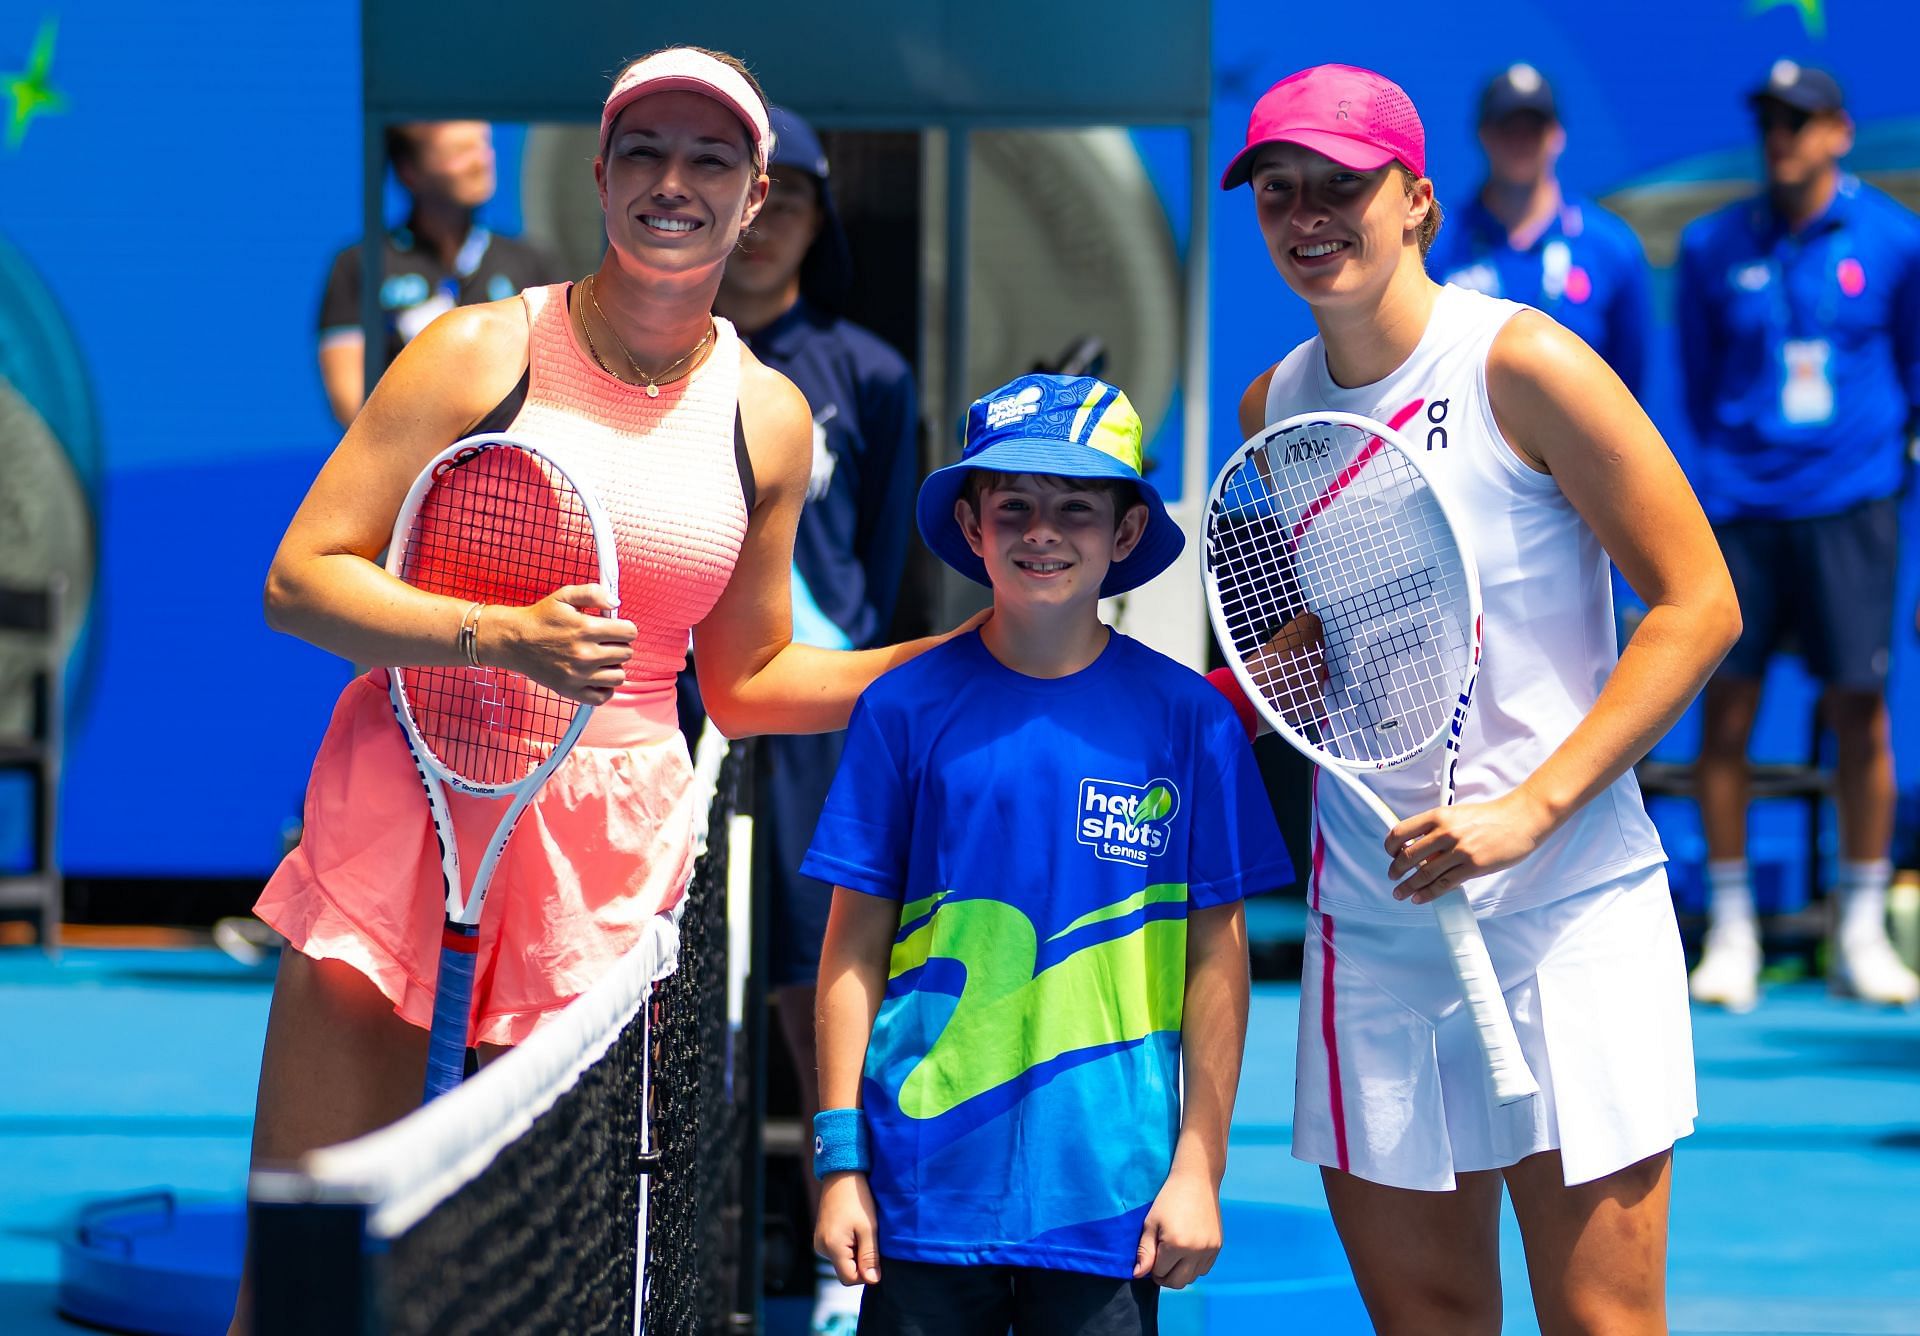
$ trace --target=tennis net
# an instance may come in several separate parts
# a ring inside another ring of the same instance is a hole
[[[736,1123],[726,1083],[729,846],[744,759],[710,730],[697,750],[695,773],[707,795],[704,849],[687,895],[675,914],[657,916],[644,940],[600,982],[530,1040],[490,1064],[452,1093],[366,1138],[310,1153],[292,1170],[258,1171],[251,1180],[255,1330],[260,1333],[648,1333],[652,1336],[694,1336],[727,1328],[737,1240],[727,1226],[739,1220]]]

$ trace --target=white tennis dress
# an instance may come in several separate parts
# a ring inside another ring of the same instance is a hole
[[[1379,820],[1339,784],[1317,783],[1294,1133],[1295,1156],[1397,1187],[1451,1189],[1455,1172],[1495,1168],[1542,1149],[1560,1148],[1569,1184],[1601,1177],[1667,1147],[1690,1130],[1696,1111],[1684,964],[1664,872],[1664,854],[1630,771],[1568,820],[1519,866],[1467,883],[1527,1057],[1542,1086],[1530,1139],[1497,1150],[1473,1039],[1430,907],[1394,901]],[[1357,413],[1391,423],[1408,439],[1474,552],[1482,588],[1484,658],[1457,765],[1457,802],[1496,799],[1519,785],[1584,719],[1618,660],[1607,555],[1553,478],[1524,463],[1500,433],[1488,401],[1484,366],[1495,335],[1522,306],[1448,285],[1439,292],[1428,326],[1412,355],[1384,380],[1348,390],[1332,382],[1318,337],[1301,344],[1275,369],[1268,392],[1267,421],[1324,409]],[[1393,811],[1410,816],[1440,801],[1442,755],[1367,779]]]

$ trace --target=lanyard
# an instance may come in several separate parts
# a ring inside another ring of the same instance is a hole
[[[475,222],[470,226],[469,231],[454,259],[452,272],[438,282],[437,290],[451,302],[458,303],[463,285],[478,272],[491,241],[491,231]],[[410,250],[415,243],[409,228],[402,227],[393,232],[393,242],[399,250]]]
[[[451,300],[458,301],[461,288],[478,271],[491,240],[491,233],[476,222],[470,228],[468,235],[455,258],[452,275],[442,282],[441,289]]]
[[[1808,245],[1787,232],[1773,242],[1767,256],[1773,322],[1778,330],[1790,337],[1814,336],[1831,327],[1837,318],[1837,267],[1848,242],[1847,229],[1843,222],[1827,229],[1818,246],[1819,298],[1811,318],[1803,321],[1789,281],[1791,272],[1804,266]]]
[[[1781,234],[1768,245],[1765,258],[1768,272],[1770,295],[1770,314],[1775,327],[1784,337],[1817,337],[1832,327],[1838,316],[1838,266],[1852,237],[1847,216],[1834,219],[1834,211],[1853,198],[1858,184],[1853,177],[1842,175],[1834,196],[1818,224],[1824,228],[1822,240],[1803,242],[1781,224]],[[1790,269],[1804,269],[1808,250],[1818,245],[1819,298],[1810,320],[1801,322],[1789,281]],[[1755,221],[1777,220],[1763,200],[1756,208]]]

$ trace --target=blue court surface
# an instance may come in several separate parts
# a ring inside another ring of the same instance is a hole
[[[1829,999],[1817,985],[1776,986],[1752,1015],[1695,1014],[1703,1120],[1677,1157],[1670,1273],[1673,1330],[1691,1333],[1920,1333],[1920,1014],[1874,1011]],[[237,1200],[243,1189],[254,1085],[271,973],[241,967],[213,950],[71,950],[55,965],[29,949],[0,949],[0,1332],[16,1336],[78,1331],[53,1315],[59,1240],[86,1203],[165,1185],[191,1197]],[[1335,1330],[1354,1309],[1328,1242],[1316,1171],[1288,1154],[1297,988],[1258,986],[1226,1194],[1232,1200],[1227,1247],[1215,1276],[1165,1306],[1169,1334]],[[1518,1242],[1508,1222],[1508,1332],[1534,1330]],[[1284,1230],[1293,1239],[1284,1279],[1270,1243]]]

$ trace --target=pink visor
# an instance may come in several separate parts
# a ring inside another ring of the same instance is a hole
[[[1221,189],[1232,189],[1249,181],[1253,159],[1262,146],[1292,142],[1356,171],[1372,171],[1396,160],[1418,176],[1425,176],[1424,130],[1415,106],[1399,86],[1375,72],[1347,65],[1325,64],[1296,73],[1275,84],[1257,101],[1250,115],[1245,145],[1231,161],[1221,179]]]
[[[768,161],[771,135],[766,107],[741,72],[703,52],[683,47],[669,48],[634,64],[620,76],[604,105],[599,129],[603,152],[615,121],[622,110],[636,100],[655,93],[671,91],[692,91],[708,97],[730,109],[747,128],[756,160],[763,165]]]

